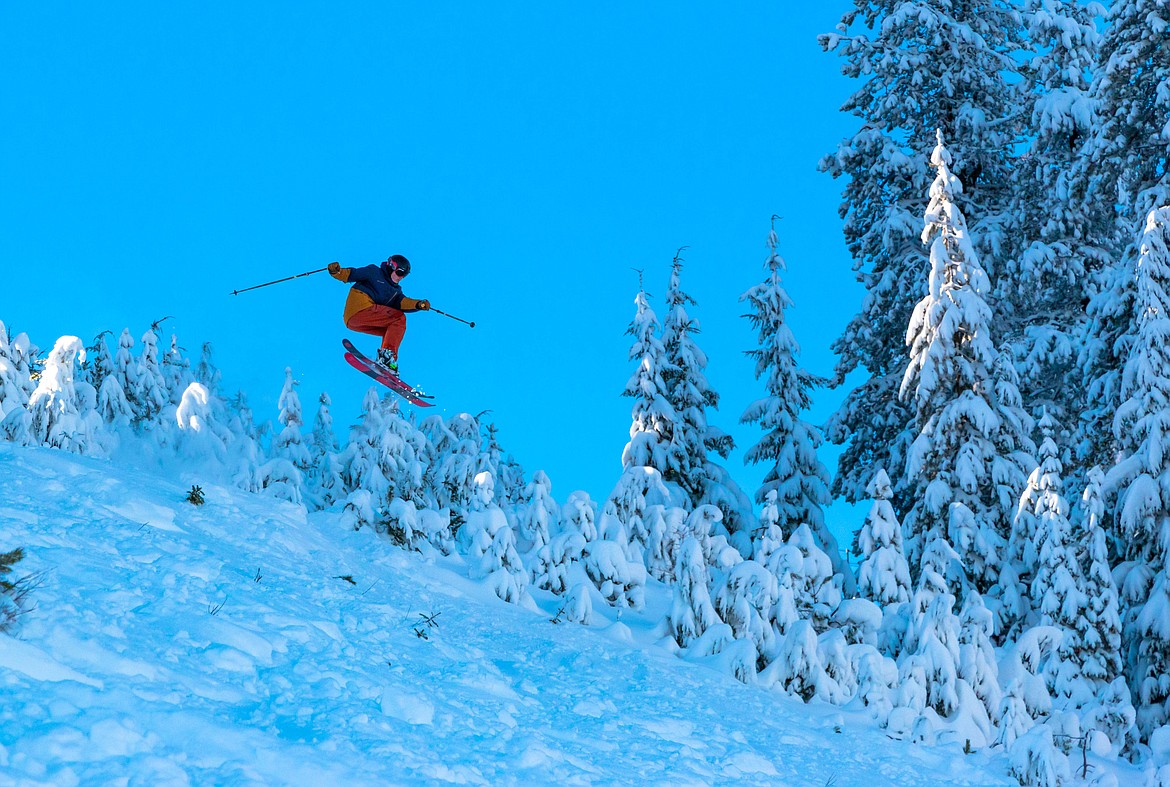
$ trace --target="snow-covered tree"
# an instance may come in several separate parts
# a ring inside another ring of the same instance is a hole
[[[205,386],[197,382],[192,382],[183,393],[175,412],[178,432],[175,449],[177,455],[206,462],[210,460],[221,466],[227,455],[227,446],[231,436],[224,426],[216,422],[212,410],[210,393]]]
[[[1080,666],[1080,678],[1089,685],[1082,690],[1071,689],[1069,693],[1078,696],[1091,693],[1097,697],[1122,674],[1121,652],[1121,624],[1118,591],[1111,573],[1103,520],[1105,504],[1101,495],[1105,477],[1099,468],[1090,469],[1078,516],[1074,520],[1074,540],[1086,604],[1075,624],[1072,656]],[[1113,736],[1113,729],[1106,732]]]
[[[472,571],[473,578],[482,579],[500,599],[510,603],[522,603],[527,597],[528,575],[515,548],[514,534],[502,510],[495,501],[495,480],[489,472],[480,472],[474,478],[475,492],[470,504],[464,529],[474,546],[469,557],[477,558]]]
[[[801,367],[798,362],[799,347],[785,318],[785,311],[792,303],[780,279],[787,266],[777,250],[777,236],[774,227],[768,235],[765,279],[740,296],[740,301],[748,303],[751,310],[746,316],[758,333],[758,347],[746,353],[756,361],[755,377],[764,380],[766,396],[750,404],[741,417],[741,423],[758,424],[765,434],[745,455],[745,463],[762,464],[769,468],[755,496],[757,503],[763,503],[773,490],[777,493],[778,525],[787,537],[799,524],[808,524],[839,573],[851,584],[852,576],[833,536],[824,521],[823,507],[829,504],[830,475],[816,454],[822,438],[817,428],[803,419],[802,415],[811,405],[811,390],[824,382]]]
[[[1109,485],[1118,490],[1119,526],[1129,560],[1121,598],[1126,610],[1130,686],[1136,691],[1139,726],[1145,736],[1170,718],[1170,679],[1165,678],[1170,664],[1170,628],[1162,624],[1170,618],[1170,607],[1165,606],[1166,582],[1165,578],[1166,554],[1170,540],[1170,500],[1164,490],[1170,488],[1170,455],[1165,440],[1170,427],[1170,323],[1170,243],[1167,238],[1170,208],[1160,208],[1149,215],[1136,266],[1136,294],[1131,349],[1121,377],[1121,403],[1114,418],[1114,435],[1122,455],[1107,477]]]
[[[374,505],[379,506],[388,498],[390,483],[383,470],[382,457],[384,453],[382,439],[385,429],[385,415],[377,389],[370,387],[362,400],[362,410],[358,423],[350,428],[350,436],[341,456],[342,476],[347,491],[364,490],[373,497]]]
[[[134,407],[136,416],[135,426],[141,432],[153,431],[161,422],[161,416],[170,401],[167,384],[160,362],[156,334],[151,328],[141,337],[142,349],[135,365],[128,371],[132,375],[127,392]]]
[[[1068,423],[1083,409],[1084,386],[1069,379],[1077,360],[1077,344],[1086,320],[1082,303],[1091,293],[1091,278],[1109,261],[1106,251],[1093,246],[1086,237],[1087,211],[1076,182],[1075,172],[1095,125],[1095,102],[1088,95],[1101,39],[1096,26],[1102,6],[1080,0],[1025,0],[1022,10],[1027,38],[1021,87],[1028,124],[1029,151],[1018,161],[1021,173],[1013,193],[1013,230],[1020,240],[1012,245],[1020,250],[1007,256],[1005,275],[999,278],[999,287],[1014,308],[1004,327],[1008,339],[1015,345],[1028,401],[1052,408],[1056,417]]]
[[[858,590],[862,596],[882,606],[909,601],[911,586],[910,570],[903,550],[902,530],[890,501],[893,494],[892,485],[884,469],[878,468],[866,491],[874,502],[858,535],[858,545],[862,559],[858,572]]]
[[[539,549],[550,542],[550,534],[559,522],[559,508],[552,496],[552,484],[547,474],[541,469],[533,474],[532,480],[525,486],[524,501],[518,515],[519,540],[525,552],[531,552]]]
[[[844,445],[833,489],[851,501],[863,500],[865,486],[879,466],[895,475],[894,511],[905,521],[910,502],[903,475],[913,434],[906,427],[914,418],[913,404],[899,399],[899,381],[911,358],[902,340],[913,310],[926,257],[916,242],[921,197],[930,185],[926,168],[936,128],[953,141],[954,167],[967,181],[959,206],[977,231],[978,251],[993,264],[1002,245],[1012,178],[1008,169],[1020,118],[1010,55],[1016,48],[1020,29],[1008,0],[908,0],[904,2],[853,0],[834,33],[819,37],[822,47],[843,57],[842,73],[860,83],[841,109],[859,119],[861,128],[821,162],[821,169],[845,182],[841,211],[846,239],[858,278],[868,292],[863,304],[833,347],[839,358],[833,384],[840,386],[854,370],[865,369],[865,379],[850,391],[827,427],[829,440]]]
[[[779,599],[779,585],[775,576],[759,563],[753,560],[745,560],[734,566],[729,572],[714,598],[714,606],[718,616],[730,626],[736,639],[750,642],[755,652],[754,660],[757,670],[766,666],[767,661],[775,652],[777,644],[777,633],[772,621],[773,611]]]
[[[13,350],[4,324],[0,321],[0,422],[9,413],[23,407],[27,401],[27,395],[19,378]]]
[[[1098,124],[1082,164],[1086,185],[1085,199],[1113,221],[1116,252],[1131,245],[1148,213],[1170,202],[1170,52],[1165,44],[1168,15],[1166,0],[1116,0],[1111,6],[1109,18],[1100,46],[1101,63],[1090,91],[1098,106]]]
[[[637,368],[627,382],[623,395],[634,399],[631,415],[630,440],[623,451],[622,464],[624,469],[635,467],[650,467],[663,474],[669,467],[668,451],[676,418],[666,397],[666,385],[662,374],[665,363],[665,349],[658,335],[659,325],[657,316],[650,305],[648,295],[641,287],[635,299],[635,316],[627,330],[628,335],[634,336],[628,359],[637,363]]]
[[[694,340],[700,325],[686,310],[696,301],[681,289],[682,258],[677,253],[674,259],[666,298],[667,312],[663,321],[662,340],[664,359],[662,370],[665,397],[675,418],[670,427],[670,440],[667,450],[667,467],[663,469],[664,481],[678,485],[686,493],[695,507],[709,502],[724,509],[725,526],[733,533],[751,526],[748,522],[741,522],[744,503],[750,511],[750,504],[722,467],[709,458],[710,451],[725,458],[735,445],[730,436],[708,423],[707,410],[717,408],[719,397],[706,378],[707,357]]]
[[[67,336],[59,338],[47,359],[36,387],[27,404],[28,434],[36,443],[85,455],[93,450],[101,421],[94,411],[82,412],[78,406],[78,395],[74,382],[75,369],[79,356],[84,356],[83,342],[78,337]]]
[[[196,381],[191,369],[190,361],[186,358],[178,344],[177,335],[172,335],[169,349],[162,357],[160,363],[167,384],[167,388],[171,395],[171,401],[177,406],[191,382]]]
[[[312,461],[309,451],[305,444],[302,432],[304,421],[302,406],[295,388],[300,384],[294,378],[290,367],[286,367],[284,384],[278,400],[279,414],[278,419],[283,429],[274,437],[271,451],[272,457],[286,460],[294,466],[303,479],[311,469]]]
[[[1000,554],[1010,532],[1010,513],[1003,506],[1003,486],[1015,490],[1010,499],[1017,500],[1025,484],[1032,447],[1028,435],[1017,430],[1030,424],[1026,415],[1012,409],[992,384],[997,352],[992,339],[992,314],[985,298],[991,286],[973,245],[964,217],[953,198],[963,187],[950,170],[951,159],[940,133],[931,161],[938,174],[931,188],[922,237],[930,251],[930,272],[927,292],[915,309],[906,334],[911,357],[902,382],[902,395],[915,409],[915,431],[904,482],[914,488],[913,505],[903,521],[910,537],[907,550],[912,561],[921,554],[922,536],[934,528],[949,535],[971,579],[982,592],[990,587],[999,575]]]
[[[310,455],[310,466],[306,485],[310,493],[315,506],[322,508],[328,508],[344,497],[344,488],[331,408],[332,403],[328,393],[322,392],[319,398],[318,408],[307,447]]]
[[[710,594],[710,576],[707,563],[699,540],[692,535],[685,538],[678,549],[675,570],[677,579],[672,604],[667,619],[668,629],[676,644],[683,648],[690,646],[710,628],[722,623],[714,606]]]

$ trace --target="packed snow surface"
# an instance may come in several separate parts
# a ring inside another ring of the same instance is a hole
[[[0,635],[0,784],[574,784],[1009,785],[1004,757],[892,740],[865,715],[749,685],[668,652],[654,631],[670,600],[665,588],[649,599],[644,612],[590,627],[552,623],[559,600],[536,590],[536,609],[503,603],[485,586],[467,579],[467,566],[457,557],[430,560],[402,550],[371,530],[346,530],[329,511],[306,516],[304,507],[209,484],[201,507],[185,500],[197,477],[165,477],[55,451],[0,444],[0,549],[26,548],[23,573],[39,573],[41,583],[12,637]]]

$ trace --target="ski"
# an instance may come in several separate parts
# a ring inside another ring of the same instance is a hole
[[[343,344],[346,350],[345,359],[352,366],[386,387],[412,404],[422,407],[432,407],[434,403],[426,400],[435,398],[420,391],[387,370],[363,354],[347,339],[343,339]]]

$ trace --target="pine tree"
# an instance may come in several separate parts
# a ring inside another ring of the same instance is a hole
[[[1103,224],[1113,227],[1113,248],[1119,259],[1123,248],[1131,245],[1148,213],[1170,202],[1170,51],[1164,43],[1169,14],[1165,0],[1117,0],[1113,5],[1100,47],[1101,62],[1090,92],[1097,103],[1099,120],[1080,173],[1085,181],[1085,201],[1105,214]]]
[[[559,508],[552,496],[552,482],[543,470],[538,470],[533,475],[532,481],[525,488],[525,501],[519,514],[519,532],[525,551],[532,552],[538,550],[550,542],[550,532],[559,524]]]
[[[682,648],[690,646],[710,628],[721,623],[710,596],[710,576],[701,544],[694,536],[687,536],[679,547],[675,568],[676,583],[672,606],[667,620],[670,633],[677,645]]]
[[[1080,667],[1081,674],[1097,696],[1121,675],[1121,626],[1118,591],[1111,574],[1105,532],[1102,524],[1105,505],[1101,495],[1105,477],[1098,467],[1090,470],[1073,536],[1087,603],[1075,625],[1076,634],[1073,655]]]
[[[666,397],[666,384],[662,374],[665,361],[665,350],[658,336],[659,325],[657,316],[650,305],[648,294],[641,287],[635,299],[636,314],[626,332],[635,338],[629,352],[629,360],[637,362],[637,368],[627,382],[623,395],[634,399],[631,416],[630,440],[623,451],[622,460],[623,469],[634,467],[650,467],[663,474],[670,467],[667,454],[672,436],[672,428],[676,418]]]
[[[66,336],[60,338],[49,355],[35,390],[29,399],[27,407],[28,432],[35,443],[86,455],[94,449],[100,425],[99,417],[92,411],[83,413],[78,407],[78,399],[74,383],[75,368],[79,357],[84,355],[84,346],[78,337]]]
[[[665,361],[662,374],[666,399],[676,419],[670,428],[670,442],[667,450],[668,464],[663,473],[665,482],[675,484],[685,492],[692,506],[717,504],[724,513],[724,526],[733,534],[750,528],[750,502],[722,467],[709,458],[710,451],[725,458],[735,446],[730,436],[708,423],[707,410],[717,408],[719,396],[709,384],[704,373],[708,360],[693,338],[699,331],[699,323],[687,313],[687,306],[696,302],[680,288],[683,263],[680,252],[673,260],[666,300],[668,311],[663,322],[662,339]]]
[[[902,530],[891,505],[892,486],[885,471],[879,468],[866,491],[874,501],[866,520],[859,533],[858,540],[862,561],[858,571],[858,589],[862,597],[869,599],[883,606],[909,601],[911,585],[909,568],[902,546]]]
[[[745,463],[764,464],[770,468],[755,496],[756,503],[763,503],[772,491],[777,492],[778,524],[786,537],[801,523],[809,524],[823,549],[833,561],[834,569],[851,583],[852,575],[824,519],[823,506],[829,505],[829,473],[816,454],[822,437],[816,427],[801,418],[811,405],[811,390],[824,382],[798,366],[799,347],[785,319],[785,310],[793,304],[781,283],[781,274],[787,268],[777,249],[777,236],[773,226],[767,238],[769,253],[765,266],[765,280],[741,295],[740,301],[749,303],[751,310],[746,316],[758,333],[758,348],[746,353],[756,361],[755,377],[764,379],[767,396],[750,404],[741,417],[741,423],[757,423],[766,435],[745,454]]]
[[[230,436],[225,427],[218,423],[212,413],[211,396],[206,387],[194,381],[185,390],[176,409],[177,434],[174,442],[176,454],[191,459],[212,459],[218,464],[222,464],[226,458],[227,448]]]
[[[926,258],[916,240],[920,200],[930,183],[926,168],[936,128],[954,142],[955,170],[962,173],[967,185],[958,205],[977,231],[977,251],[992,263],[998,263],[1005,236],[1010,188],[1011,150],[1020,124],[1010,56],[1018,46],[1019,24],[1008,0],[953,0],[945,4],[929,0],[855,0],[834,33],[820,37],[822,47],[843,57],[842,73],[861,82],[841,109],[857,117],[862,127],[820,163],[822,170],[845,181],[841,213],[857,276],[868,292],[863,305],[833,347],[839,358],[833,383],[839,387],[854,370],[864,368],[868,377],[850,392],[827,426],[829,440],[843,445],[833,491],[854,502],[864,498],[865,486],[879,466],[895,474],[895,511],[904,521],[913,497],[901,472],[908,462],[914,408],[899,398],[899,381],[911,358],[902,342]]]
[[[319,508],[328,508],[341,500],[344,496],[344,482],[341,476],[341,467],[338,454],[338,447],[331,410],[331,399],[327,392],[322,392],[319,398],[318,408],[307,447],[310,455],[310,466],[307,483],[314,505]]]
[[[382,458],[384,454],[383,437],[385,430],[385,413],[376,388],[370,387],[362,400],[362,412],[357,425],[351,427],[349,440],[341,455],[341,473],[347,492],[352,493],[360,489],[371,495],[375,506],[382,506],[389,496],[390,482],[385,473]]]
[[[152,328],[141,337],[142,349],[135,366],[125,369],[129,376],[129,384],[126,390],[135,409],[135,427],[141,432],[152,432],[160,425],[162,413],[170,401],[166,381],[161,369],[155,332]]]
[[[922,237],[929,248],[931,264],[928,291],[916,307],[906,334],[911,357],[902,382],[902,395],[915,408],[915,436],[906,470],[906,483],[914,486],[913,506],[903,521],[910,537],[907,550],[912,562],[920,554],[923,534],[936,529],[949,534],[970,578],[982,593],[999,577],[1000,553],[1010,533],[1010,518],[1002,503],[1002,486],[1015,487],[1014,499],[1025,486],[1026,469],[1019,465],[1033,450],[1028,436],[1015,430],[1028,422],[1027,415],[1013,410],[991,386],[997,353],[991,338],[992,313],[985,299],[990,286],[954,197],[963,187],[950,170],[951,159],[939,131],[932,162],[938,173],[933,185]]]
[[[4,420],[7,415],[23,407],[27,401],[27,395],[19,379],[13,351],[4,324],[0,321],[0,421]]]
[[[1121,450],[1119,461],[1108,475],[1108,484],[1118,490],[1119,527],[1130,565],[1122,586],[1126,625],[1127,674],[1138,699],[1138,725],[1146,736],[1167,719],[1170,684],[1165,677],[1170,666],[1170,635],[1162,631],[1161,621],[1169,619],[1170,607],[1165,607],[1165,545],[1170,543],[1170,503],[1162,489],[1170,488],[1170,458],[1165,435],[1170,434],[1170,344],[1170,243],[1167,238],[1170,208],[1162,208],[1149,214],[1135,270],[1136,296],[1131,349],[1121,377],[1121,403],[1114,418],[1114,435]]]
[[[1073,174],[1094,129],[1096,105],[1090,96],[1091,81],[1101,41],[1097,28],[1099,6],[1078,0],[1025,0],[1022,11],[1028,40],[1021,91],[1030,107],[1026,137],[1032,143],[1019,163],[1023,177],[1017,180],[1012,213],[1021,252],[1009,256],[999,289],[1011,291],[1006,298],[1015,307],[1007,326],[1010,340],[1016,345],[1028,401],[1050,407],[1057,418],[1068,422],[1083,409],[1084,385],[1068,383],[1077,361],[1076,345],[1085,325],[1083,303],[1091,293],[1088,283],[1109,259],[1104,250],[1091,245],[1084,233],[1088,218],[1083,200],[1079,198]]]
[[[300,383],[294,379],[291,367],[286,367],[284,384],[278,400],[279,413],[278,420],[283,428],[274,439],[271,452],[273,457],[286,460],[294,466],[302,478],[310,471],[312,461],[301,430],[304,425],[303,411],[296,388]]]

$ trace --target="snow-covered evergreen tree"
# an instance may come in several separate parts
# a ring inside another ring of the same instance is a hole
[[[1148,213],[1170,202],[1170,51],[1165,44],[1167,16],[1166,0],[1116,0],[1112,5],[1100,47],[1101,63],[1092,86],[1092,98],[1097,102],[1099,123],[1082,164],[1086,201],[1102,212],[1112,225],[1115,253],[1132,244]]]
[[[310,466],[306,485],[315,506],[321,508],[327,508],[344,498],[344,488],[331,408],[332,403],[328,393],[321,393],[312,431],[307,446],[310,456]]]
[[[58,339],[45,364],[36,387],[27,404],[28,434],[35,443],[81,454],[90,453],[95,447],[100,420],[95,411],[82,412],[78,406],[78,395],[73,381],[79,356],[84,356],[83,342],[77,337],[66,336]]]
[[[550,542],[550,534],[559,522],[559,508],[552,496],[552,484],[547,474],[541,469],[534,473],[531,481],[526,485],[523,504],[518,516],[519,542],[524,551],[531,552],[539,549]]]
[[[361,490],[371,495],[375,508],[384,505],[388,498],[391,483],[386,474],[383,459],[385,455],[384,440],[386,429],[386,415],[376,388],[370,387],[362,400],[362,411],[358,424],[351,427],[349,440],[341,455],[341,473],[347,492],[351,493]]]
[[[877,467],[885,467],[895,479],[894,509],[905,522],[910,500],[903,473],[913,435],[906,427],[914,418],[914,407],[899,398],[899,383],[911,357],[901,340],[913,311],[926,258],[916,239],[921,198],[931,182],[926,169],[936,128],[953,141],[954,169],[964,175],[967,188],[955,197],[977,231],[977,249],[990,264],[998,264],[1011,186],[1010,161],[1021,114],[1012,84],[1014,67],[1008,56],[1017,48],[1020,29],[1012,5],[1006,0],[911,0],[904,2],[853,0],[834,33],[820,37],[822,47],[843,57],[842,73],[861,83],[841,108],[859,119],[861,128],[821,162],[821,168],[845,183],[841,213],[857,276],[868,292],[862,306],[833,347],[839,358],[833,384],[841,386],[852,371],[863,368],[867,377],[851,391],[829,423],[826,434],[833,443],[844,444],[833,489],[851,501],[860,500]]]
[[[623,395],[634,399],[631,413],[630,440],[623,451],[622,460],[623,469],[634,467],[650,467],[664,474],[669,467],[668,451],[676,418],[666,397],[666,384],[662,374],[665,361],[665,349],[658,335],[659,325],[657,316],[650,305],[648,294],[641,287],[635,299],[635,316],[627,330],[628,335],[634,336],[628,359],[637,363],[637,368],[627,382]]]
[[[1080,0],[1025,0],[1022,10],[1027,39],[1021,90],[1027,111],[1029,149],[1019,162],[1022,174],[1014,188],[1012,218],[1020,252],[1007,256],[1006,275],[999,278],[1000,289],[1010,291],[1006,299],[1015,309],[1002,328],[1016,347],[1028,401],[1050,407],[1057,418],[1068,424],[1083,409],[1084,386],[1069,379],[1077,360],[1077,344],[1086,320],[1082,304],[1091,293],[1091,277],[1108,262],[1108,254],[1090,244],[1084,230],[1088,219],[1074,173],[1095,125],[1095,103],[1088,94],[1100,44],[1097,25],[1102,6]]]
[[[282,428],[273,441],[271,452],[273,458],[286,460],[295,467],[302,479],[310,472],[312,461],[302,433],[304,422],[302,406],[295,388],[300,384],[294,378],[290,367],[286,367],[284,384],[278,400],[279,413],[278,420]]]
[[[1071,687],[1069,693],[1078,697],[1091,694],[1099,698],[1104,690],[1121,676],[1121,624],[1118,592],[1111,573],[1103,520],[1105,504],[1101,495],[1105,477],[1099,468],[1090,469],[1078,517],[1074,518],[1075,527],[1073,536],[1086,603],[1075,623],[1072,656],[1080,666],[1080,677],[1087,685],[1083,687]],[[1115,730],[1105,730],[1112,738]]]
[[[672,605],[667,620],[669,632],[678,646],[684,648],[690,646],[710,628],[722,623],[714,607],[710,594],[710,576],[707,563],[699,540],[692,535],[685,538],[678,549],[675,572],[677,578]]]
[[[1164,490],[1170,489],[1170,457],[1165,438],[1170,429],[1170,317],[1170,207],[1150,212],[1136,265],[1136,296],[1131,349],[1121,377],[1121,403],[1114,418],[1114,435],[1122,454],[1108,476],[1109,485],[1118,490],[1119,526],[1130,565],[1125,568],[1122,601],[1126,608],[1127,668],[1131,687],[1137,694],[1138,723],[1144,736],[1170,719],[1170,629],[1162,624],[1170,618],[1170,607],[1165,606],[1166,583],[1165,578],[1166,554],[1170,540],[1170,500]]]
[[[6,328],[0,321],[0,422],[9,413],[23,407],[27,401],[27,395],[20,380],[12,346],[9,340]]]
[[[672,264],[670,282],[666,296],[667,312],[663,321],[662,340],[665,361],[662,368],[665,397],[675,418],[670,427],[670,441],[667,451],[667,466],[663,471],[664,481],[677,485],[686,492],[693,507],[708,503],[718,505],[724,512],[724,523],[731,534],[750,527],[749,521],[744,521],[744,507],[750,512],[750,503],[722,467],[709,458],[710,451],[725,458],[735,444],[730,436],[708,423],[707,410],[717,408],[719,397],[706,378],[707,357],[693,338],[699,330],[698,321],[691,317],[686,308],[696,301],[681,289],[682,258],[677,253]]]
[[[816,454],[822,439],[818,429],[801,417],[811,405],[811,390],[823,382],[798,365],[799,347],[785,318],[785,311],[792,303],[780,280],[787,266],[777,250],[777,236],[773,226],[767,241],[769,254],[765,264],[766,275],[763,281],[742,294],[739,301],[749,303],[751,310],[746,316],[758,333],[758,347],[746,353],[756,361],[755,377],[763,380],[767,395],[749,405],[741,417],[741,422],[758,424],[765,434],[745,455],[745,462],[764,465],[769,468],[755,496],[757,503],[763,503],[771,491],[777,492],[778,525],[787,537],[799,524],[808,524],[838,572],[852,585],[852,576],[833,536],[824,521],[823,507],[829,504],[829,473]]]
[[[167,389],[170,393],[172,403],[178,404],[191,382],[196,382],[189,360],[184,356],[182,349],[178,346],[177,335],[172,334],[170,348],[161,358],[161,366],[167,385]]]
[[[472,541],[472,549],[468,557],[474,558],[472,578],[483,579],[499,598],[510,603],[522,603],[527,597],[528,575],[515,548],[514,534],[502,510],[495,501],[495,480],[488,471],[476,474],[474,481],[475,492],[470,504],[465,525],[466,537]]]
[[[907,551],[912,561],[921,554],[922,536],[934,528],[949,535],[970,578],[982,592],[988,589],[998,577],[1002,550],[1010,532],[1010,513],[1003,507],[1002,487],[1013,489],[1012,500],[1018,499],[1026,480],[1032,447],[1027,434],[1016,431],[1030,420],[1005,402],[992,385],[997,352],[992,340],[992,312],[985,299],[991,286],[973,245],[964,218],[953,198],[963,187],[950,170],[951,157],[943,143],[941,130],[931,161],[938,174],[932,186],[922,236],[931,251],[928,291],[915,309],[906,334],[911,357],[902,382],[902,396],[914,406],[916,434],[906,469],[905,482],[915,489],[912,508],[904,520],[909,539]]]
[[[174,443],[176,454],[190,460],[212,461],[221,466],[225,462],[230,434],[224,426],[216,422],[212,408],[210,392],[199,382],[192,382],[183,393],[175,412],[178,434]]]
[[[890,501],[893,494],[892,485],[884,469],[879,468],[866,490],[874,502],[858,535],[858,543],[862,560],[858,572],[858,589],[862,597],[869,599],[882,606],[909,601],[911,586],[910,570],[903,550],[902,530]]]
[[[136,428],[143,432],[153,431],[161,421],[161,416],[170,401],[167,382],[162,370],[157,343],[157,336],[152,328],[141,337],[142,350],[132,371],[131,388],[131,400],[136,406]]]

